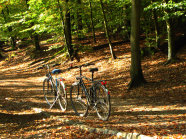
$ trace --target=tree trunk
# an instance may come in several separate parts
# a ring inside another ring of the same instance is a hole
[[[60,13],[61,22],[64,36],[65,42],[65,44],[67,48],[69,55],[70,55],[69,49],[68,49],[67,45],[67,41],[65,31],[66,33],[65,28],[65,24],[64,26],[65,22],[64,24],[63,13],[62,8],[61,8],[59,0],[57,0]]]
[[[168,36],[168,62],[170,62],[176,58],[174,47],[175,43],[174,45],[175,42],[174,41],[175,34],[174,36],[174,29],[173,28],[171,19],[169,19],[166,21]]]
[[[91,20],[90,18],[91,22],[92,30],[93,39],[94,43],[96,43],[95,30],[93,19],[92,5],[91,0],[89,0],[90,12],[90,16]]]
[[[127,28],[131,26],[130,23],[130,19],[129,21],[128,16],[129,12],[128,14],[127,9],[130,7],[126,4],[125,4],[122,9],[124,11],[122,12],[124,15],[124,28],[126,32],[126,33],[123,38],[126,40],[130,40],[130,30]]]
[[[3,58],[2,52],[2,48],[3,49],[1,45],[1,40],[0,42],[0,59]]]
[[[30,0],[24,0],[26,1],[27,9],[29,9],[29,6],[28,1]]]
[[[160,48],[160,31],[158,22],[156,10],[153,10],[152,12],[154,19],[153,18],[155,27],[156,41],[156,48]],[[154,2],[154,0],[150,1],[153,2]]]
[[[82,11],[81,4],[81,0],[77,0],[77,6],[78,4],[77,13],[77,28],[78,36],[78,40],[81,40],[83,38],[82,33],[83,26],[81,13],[82,13],[81,9]]]
[[[16,48],[16,41],[15,37],[11,36],[13,37],[9,37],[11,38],[11,42],[12,50],[15,50]]]
[[[106,36],[108,41],[111,54],[112,58],[112,59],[116,59],[116,56],[113,50],[113,47],[111,41],[109,31],[108,33],[108,28],[107,21],[105,13],[103,4],[102,0],[100,0],[101,7],[103,15],[104,20],[104,24]]]
[[[64,32],[66,39],[66,44],[68,49],[69,55],[72,61],[73,57],[73,51],[72,42],[71,29],[71,25],[70,14],[70,10],[68,6],[68,1],[70,0],[65,0],[66,4],[65,15],[64,28]]]
[[[33,38],[34,39],[34,43],[36,51],[40,50],[39,51],[41,50],[40,44],[39,35],[36,33],[34,33]],[[26,5],[28,10],[29,10],[29,6],[28,1],[30,0],[26,0]],[[30,22],[32,23],[29,25],[34,26],[34,22]],[[31,36],[32,36],[32,35],[31,34]]]
[[[140,42],[139,37],[140,39],[140,31],[139,33],[140,27],[140,0],[132,0],[132,7],[131,24],[131,34],[130,38],[131,44],[131,63],[130,72],[131,80],[129,84],[129,89],[134,88],[132,87],[137,87],[145,83],[146,82],[143,75],[141,67],[141,58],[139,42]]]
[[[16,48],[16,37],[14,35],[10,35],[10,37],[11,41],[10,39],[12,50],[15,50]],[[9,22],[8,21],[8,20],[3,10],[2,9],[2,13],[5,23]],[[12,33],[12,29],[13,31],[12,27],[8,27],[8,32],[11,33]],[[8,16],[10,12],[9,11],[8,7],[6,6],[7,11],[6,9],[7,13]]]
[[[2,54],[1,53],[1,49],[0,51],[0,59],[3,58]]]
[[[169,63],[175,60],[176,59],[175,46],[175,42],[174,37],[175,39],[174,27],[173,22],[171,18],[170,18],[166,20],[167,29],[168,37],[168,58],[167,63]],[[170,11],[166,10],[165,9],[165,13],[168,14],[169,14]],[[168,3],[168,0],[163,0],[167,3]]]
[[[157,17],[156,11],[154,9],[153,11],[154,23],[155,27],[156,41],[156,48],[160,48],[160,31],[158,22]]]
[[[37,50],[41,50],[40,45],[39,41],[40,43],[39,36],[37,33],[33,36],[35,48],[36,52]]]
[[[64,33],[65,44],[67,48],[68,53],[71,60],[73,60],[74,53],[72,45],[72,42],[71,29],[70,13],[70,11],[68,7],[68,2],[69,0],[64,1],[66,2],[65,13],[65,17],[63,20],[63,12],[61,7],[60,4],[59,0],[57,0],[59,9],[60,11],[60,15],[62,26]]]
[[[40,50],[39,51],[41,50],[39,42],[39,36],[40,35],[36,34],[34,36],[34,42],[36,50]]]

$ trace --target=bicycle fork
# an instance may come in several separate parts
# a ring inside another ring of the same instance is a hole
[[[53,103],[52,104],[49,109],[51,109],[54,105],[58,99],[59,98],[57,84],[57,77],[55,80],[55,87],[56,87],[54,91],[56,92],[54,92],[55,98],[55,99]]]

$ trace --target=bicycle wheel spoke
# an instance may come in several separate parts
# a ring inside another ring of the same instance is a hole
[[[97,87],[96,92],[96,101],[97,99],[96,104],[96,106],[95,106],[98,117],[103,120],[108,120],[108,119],[110,115],[110,108],[111,110],[110,101],[110,97],[106,89],[103,85],[99,85],[101,86]]]
[[[72,105],[73,110],[74,110],[76,115],[80,116],[84,117],[82,116],[87,116],[88,110],[88,104],[85,94],[84,90],[82,90],[82,89],[79,85],[79,84],[77,85],[72,85],[70,93],[70,97]]]
[[[46,78],[43,83],[43,91],[45,99],[49,105],[50,107],[52,105],[55,100],[56,95],[55,97],[55,91],[53,87],[52,82],[47,78]]]
[[[62,111],[65,111],[67,107],[67,95],[65,90],[64,85],[62,82],[58,81],[58,91],[59,99],[58,97],[59,102],[58,100],[59,104],[59,105]]]

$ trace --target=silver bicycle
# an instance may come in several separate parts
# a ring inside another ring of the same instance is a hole
[[[44,65],[44,66],[46,70],[46,77],[43,82],[43,90],[44,96],[46,100],[49,105],[50,110],[58,101],[58,103],[62,111],[65,111],[67,107],[67,94],[65,85],[63,81],[65,80],[65,79],[61,77],[57,77],[58,74],[62,72],[60,69],[55,69],[51,71],[53,72],[50,72],[50,68],[49,65]],[[56,75],[55,76],[55,78],[53,78],[52,74]]]

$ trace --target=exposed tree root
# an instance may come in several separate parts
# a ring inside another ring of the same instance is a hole
[[[140,78],[135,78],[131,79],[130,83],[128,85],[128,90],[131,90],[132,88],[136,88],[143,85],[147,83],[147,82],[144,78],[138,79]]]
[[[177,62],[181,60],[180,59],[176,57],[177,58],[173,58],[164,63],[164,65],[172,64]]]

